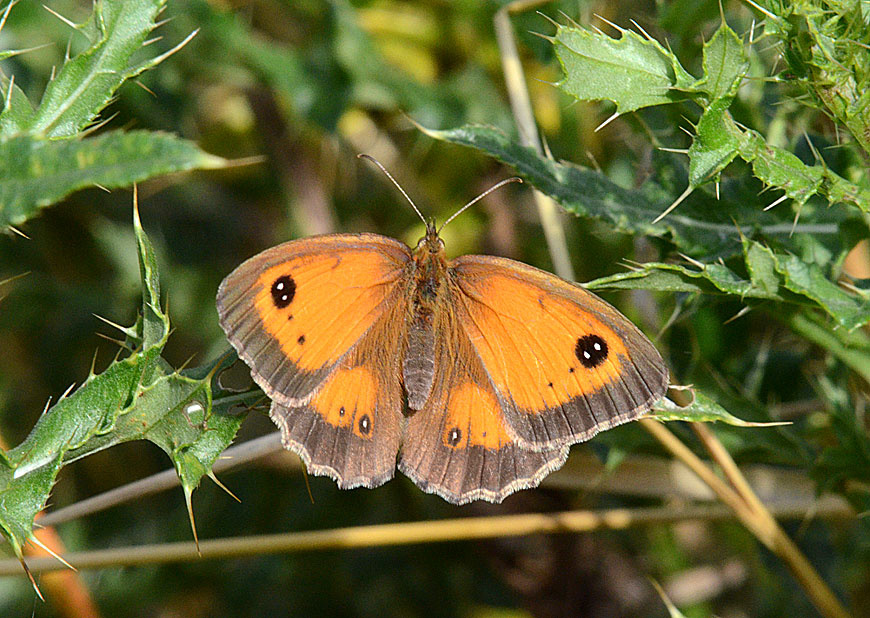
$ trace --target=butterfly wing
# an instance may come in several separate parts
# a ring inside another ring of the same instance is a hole
[[[667,391],[668,372],[662,357],[646,337],[627,319],[608,304],[582,288],[527,265],[507,259],[488,256],[464,256],[450,262],[450,274],[460,292],[454,296],[458,318],[500,399],[509,431],[523,447],[534,449],[558,449],[590,438],[602,430],[639,418]]]
[[[221,284],[217,299],[220,322],[234,348],[251,368],[252,376],[272,400],[270,415],[280,429],[284,446],[300,455],[311,474],[331,476],[343,488],[379,485],[393,476],[401,431],[402,403],[399,365],[407,294],[402,281],[410,253],[405,245],[380,235],[326,235],[286,243],[257,255],[238,267]]]
[[[286,407],[296,407],[307,402],[313,393],[336,368],[341,360],[391,306],[403,298],[402,275],[411,256],[407,246],[397,241],[374,234],[346,235],[336,234],[291,241],[265,251],[246,261],[224,279],[218,291],[217,302],[220,323],[233,347],[251,368],[253,377],[271,399]]]
[[[376,487],[393,477],[400,440],[403,402],[399,377],[400,343],[403,339],[402,326],[405,307],[397,304],[377,322],[357,345],[342,360],[306,404],[293,408],[274,400],[269,414],[281,430],[283,445],[301,456],[310,474],[330,476],[344,489],[361,486]]]
[[[532,451],[521,448],[508,432],[497,396],[475,350],[450,310],[441,310],[436,325],[435,381],[429,398],[423,408],[412,413],[405,429],[398,468],[425,492],[434,493],[455,504],[462,504],[479,499],[500,502],[508,495],[520,489],[537,486],[548,473],[562,466],[567,458],[568,448]]]

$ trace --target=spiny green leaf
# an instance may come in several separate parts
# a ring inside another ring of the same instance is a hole
[[[777,273],[777,267],[776,260],[769,248],[765,247],[759,243],[744,241],[744,255],[746,265],[753,287],[773,297],[778,296],[780,289],[780,278]]]
[[[175,447],[174,440],[187,433],[188,429],[196,431],[195,427],[183,420],[186,408],[198,398],[202,399],[201,410],[209,403],[208,384],[200,380],[191,380],[177,374],[156,377],[152,383],[135,389],[135,394],[128,404],[118,410],[111,422],[100,431],[89,435],[87,440],[67,451],[66,460],[72,461],[122,442],[138,439],[149,439],[171,455]]]
[[[132,418],[129,414],[139,409],[137,404],[138,396],[150,383],[158,365],[160,354],[169,334],[169,318],[160,311],[155,257],[150,244],[139,226],[136,222],[140,263],[146,265],[142,270],[145,303],[152,315],[144,321],[151,323],[148,336],[143,335],[139,349],[123,360],[115,361],[101,374],[89,376],[85,382],[69,396],[63,397],[42,416],[26,439],[4,456],[10,467],[0,468],[0,502],[23,502],[18,509],[0,509],[0,528],[9,539],[17,553],[31,533],[33,518],[45,503],[57,473],[62,463],[118,441],[116,428],[119,420]]]
[[[684,90],[688,91],[695,79],[683,69],[675,55],[656,41],[623,29],[618,40],[601,33],[571,26],[559,26],[553,41],[554,49],[566,75],[559,85],[564,91],[581,100],[609,100],[614,102],[620,115],[647,106],[668,103],[686,98]]]
[[[736,93],[748,69],[749,65],[742,41],[724,21],[714,34],[712,38],[704,43],[703,54],[703,78],[693,86],[704,90],[707,94],[711,103],[721,99],[730,100]]]
[[[3,109],[0,113],[0,136],[16,134],[22,132],[31,121],[34,114],[34,109],[24,93],[13,81],[4,78],[4,84],[2,89]]]
[[[763,137],[758,132],[745,128],[741,133],[744,138],[740,140],[739,155],[746,161],[752,164],[754,175],[767,184],[783,191],[800,206],[806,203],[809,198],[817,194],[827,198],[831,202],[850,203],[865,212],[870,212],[870,189],[861,187],[842,178],[821,163],[811,166],[805,164],[793,154],[781,148],[767,144]],[[731,130],[739,131],[736,126]]]
[[[818,192],[822,184],[824,169],[821,165],[807,166],[795,155],[781,148],[767,144],[763,137],[755,131],[748,130],[743,133],[749,139],[741,140],[740,156],[745,160],[752,163],[754,174],[764,183],[783,190],[787,196],[801,205]]]
[[[783,285],[791,291],[811,299],[819,305],[841,325],[848,330],[856,329],[870,322],[870,300],[849,293],[825,277],[820,268],[813,264],[808,263],[793,255],[782,255],[777,257],[775,264],[777,271],[784,277]]]
[[[517,173],[541,191],[554,199],[567,211],[580,216],[595,217],[608,222],[614,229],[628,233],[670,238],[681,250],[690,255],[735,254],[741,251],[737,223],[746,235],[761,234],[787,244],[793,244],[793,233],[801,234],[804,228],[800,224],[794,228],[790,219],[774,212],[765,212],[745,200],[715,200],[702,194],[690,197],[677,212],[656,223],[651,223],[673,198],[671,194],[653,180],[649,180],[638,190],[625,189],[600,173],[577,166],[559,163],[539,156],[532,149],[521,146],[493,127],[471,125],[443,131],[420,128],[433,138],[480,149],[515,169]],[[839,237],[839,228],[832,213],[818,213],[815,223],[806,226],[807,232],[822,237]],[[831,217],[830,223],[823,217]]]
[[[743,427],[765,427],[789,424],[781,422],[757,422],[745,421],[731,414],[711,398],[699,390],[695,390],[692,403],[684,407],[679,406],[666,397],[662,399],[654,406],[654,418],[666,421],[711,422],[721,422],[731,425]]]
[[[247,414],[231,411],[231,404],[211,401],[211,390],[208,390],[209,406],[201,410],[195,405],[188,405],[184,411],[184,419],[197,427],[198,431],[193,434],[186,432],[187,439],[177,442],[176,448],[170,454],[184,490],[188,494],[198,486],[202,477],[210,472],[215,461],[232,442]],[[197,399],[196,404],[203,405],[201,400]],[[212,410],[208,415],[205,410]]]
[[[715,177],[737,156],[740,142],[737,136],[733,132],[728,130],[726,123],[731,121],[727,111],[730,102],[726,99],[718,99],[707,108],[702,115],[696,128],[696,134],[689,149],[689,183],[691,187],[697,187]]]
[[[0,529],[9,541],[16,555],[20,557],[23,552],[23,546],[27,539],[31,537],[33,522],[36,516],[43,507],[62,464],[62,452],[52,458],[38,463],[42,464],[31,468],[20,467],[14,471],[6,469],[0,470]]]
[[[46,140],[28,136],[20,136],[0,142],[0,228],[21,223],[34,216],[38,210],[59,200],[75,190],[96,185],[110,188],[126,186],[159,174],[196,169],[210,169],[223,166],[225,161],[202,151],[194,143],[166,134],[137,131],[128,133],[110,132],[86,140]]]
[[[689,187],[697,187],[717,176],[737,156],[740,143],[739,135],[728,126],[733,123],[727,110],[748,68],[748,64],[742,42],[724,21],[712,38],[704,44],[703,63],[704,76],[693,86],[706,93],[708,103],[696,127],[696,133],[689,151]]]
[[[129,342],[137,347],[147,349],[160,346],[161,350],[168,336],[169,317],[160,306],[161,299],[160,292],[160,286],[156,256],[153,246],[141,225],[138,209],[138,203],[134,203],[133,231],[137,240],[140,276],[143,286],[143,298],[142,309],[135,328],[136,340]],[[144,380],[149,384],[151,376],[147,375]]]
[[[711,39],[704,44],[703,77],[695,81],[682,69],[676,57],[656,42],[632,32],[621,30],[622,37],[617,39],[576,27],[559,27],[552,43],[566,73],[560,88],[581,100],[613,100],[620,114],[650,105],[669,103],[681,98],[678,91],[702,99],[706,104],[690,150],[689,188],[693,189],[715,178],[737,155],[752,164],[754,175],[767,185],[780,189],[801,208],[813,195],[820,195],[832,202],[846,202],[870,213],[870,190],[845,180],[821,164],[810,166],[788,151],[770,144],[755,130],[738,128],[727,110],[748,69],[746,54],[741,39],[723,22]],[[862,125],[865,137],[870,134],[870,94],[865,92],[860,102],[863,111],[852,113],[853,120],[862,114],[866,116]],[[830,52],[824,52],[824,37],[818,34],[816,44],[830,64]],[[778,27],[785,32],[790,32],[787,22]],[[870,87],[870,67],[866,79]]]
[[[47,87],[38,108],[25,129],[29,133],[51,137],[71,137],[86,128],[111,99],[119,86],[135,73],[129,69],[130,58],[142,45],[155,26],[155,21],[167,0],[120,0],[105,2],[98,0],[94,6],[94,11],[88,22],[80,28],[92,40],[92,47],[66,62]]]
[[[788,65],[789,83],[800,87],[838,122],[845,126],[866,154],[870,154],[870,55],[866,52],[870,44],[870,30],[867,26],[867,1],[852,1],[825,3],[809,0],[800,0],[792,2],[777,2],[764,21],[765,34],[782,46],[782,56]]]
[[[732,296],[742,299],[754,299],[783,300],[780,296],[771,295],[766,291],[753,286],[752,282],[740,277],[727,267],[715,263],[706,265],[699,271],[681,265],[651,262],[642,265],[631,271],[604,277],[585,283],[584,287],[591,290],[606,289],[642,289],[665,292],[680,292],[725,295]]]
[[[212,381],[218,369],[230,360],[222,359],[208,366],[180,373],[168,370],[160,355],[169,335],[169,319],[160,307],[160,290],[156,259],[152,246],[134,210],[134,230],[136,235],[143,289],[143,311],[135,328],[126,330],[138,348],[125,359],[112,362],[104,372],[90,376],[79,388],[47,410],[23,443],[3,455],[0,470],[0,529],[9,539],[18,556],[24,543],[32,534],[33,518],[44,505],[61,465],[125,441],[147,439],[162,448],[171,458],[187,495],[198,485],[202,476],[210,472],[212,464],[234,438],[245,415],[231,413],[227,402],[212,407]]]
[[[746,269],[750,274],[750,280],[746,280],[724,265],[715,263],[704,265],[697,270],[675,264],[647,263],[633,271],[602,278],[585,284],[588,289],[646,289],[659,291],[722,294],[742,299],[760,299],[820,308],[833,318],[840,327],[853,330],[870,322],[870,300],[859,294],[850,294],[826,278],[820,267],[806,262],[791,254],[775,253],[757,242],[744,240],[744,256]]]
[[[727,100],[723,99],[713,103],[701,116],[693,143],[689,150],[690,164],[690,186],[696,187],[716,176],[738,155],[753,166],[753,174],[767,185],[781,190],[801,208],[814,194],[824,197],[831,203],[845,203],[853,205],[866,212],[870,212],[870,189],[864,188],[841,177],[821,163],[811,166],[804,163],[792,153],[779,147],[767,144],[763,136],[755,130],[738,127],[727,110]]]

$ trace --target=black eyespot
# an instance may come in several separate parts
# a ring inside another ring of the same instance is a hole
[[[297,340],[297,341],[300,345],[304,344],[306,340],[304,335],[300,335]]]
[[[450,446],[455,447],[459,444],[462,438],[462,433],[460,429],[453,427],[449,432],[447,437],[447,441]]]
[[[553,388],[554,386],[553,382],[548,382],[548,387]]]
[[[575,372],[576,368],[574,367],[570,367],[569,369],[569,373],[573,374]]]
[[[361,434],[366,435],[370,434],[372,424],[369,415],[364,415],[359,419],[358,426],[359,430]]]
[[[600,365],[608,358],[608,347],[605,341],[599,335],[591,334],[578,338],[575,348],[575,355],[584,367],[590,369]]]
[[[339,416],[342,417],[344,416],[346,411],[344,406],[341,406],[339,410]]]
[[[296,283],[290,275],[282,275],[275,280],[271,288],[271,293],[274,305],[280,310],[290,305],[296,293]]]

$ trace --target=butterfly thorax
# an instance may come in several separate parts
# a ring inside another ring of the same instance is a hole
[[[423,304],[431,304],[437,298],[440,286],[446,284],[447,263],[443,240],[439,236],[433,220],[427,224],[427,233],[419,242],[413,253],[415,274],[415,300]]]
[[[411,410],[421,409],[431,393],[435,372],[435,327],[438,315],[439,299],[443,302],[447,289],[447,263],[443,240],[438,235],[434,220],[427,223],[427,233],[419,242],[413,254],[414,281],[412,295],[412,310],[409,319],[403,364],[403,379]]]

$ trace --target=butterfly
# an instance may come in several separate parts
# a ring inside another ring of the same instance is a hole
[[[424,220],[427,232],[414,249],[396,240],[376,234],[330,234],[289,241],[248,259],[224,279],[216,296],[220,323],[238,354],[251,368],[252,377],[272,400],[270,415],[281,431],[284,446],[300,455],[310,473],[332,477],[341,488],[376,487],[392,478],[397,467],[420,488],[458,505],[480,499],[498,503],[517,490],[537,486],[546,475],[564,465],[570,445],[592,438],[597,432],[640,418],[667,391],[668,369],[656,348],[626,317],[584,288],[517,261],[495,256],[466,255],[448,261],[436,223]],[[409,201],[407,194],[375,160]]]

